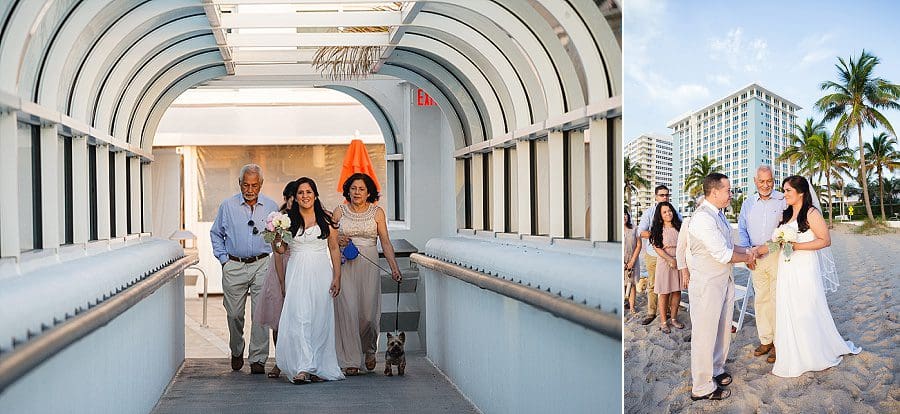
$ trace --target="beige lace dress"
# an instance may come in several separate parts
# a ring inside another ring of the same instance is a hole
[[[358,257],[347,261],[342,266],[341,292],[335,300],[335,311],[336,347],[339,365],[343,369],[364,367],[364,355],[376,353],[381,307],[381,290],[379,269],[364,258]],[[367,210],[361,213],[354,213],[347,204],[341,205],[340,234],[348,236],[359,249],[360,254],[377,263],[379,258],[376,245],[377,229],[375,218],[378,208],[375,204],[370,204]]]

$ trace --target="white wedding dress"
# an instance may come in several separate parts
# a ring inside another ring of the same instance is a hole
[[[291,252],[285,273],[286,293],[279,324],[279,335],[276,352],[277,365],[291,380],[300,372],[306,372],[327,380],[345,379],[337,362],[335,344],[334,308],[333,299],[329,293],[332,277],[332,266],[327,241],[318,238],[322,231],[316,224],[287,242]]]
[[[823,370],[839,364],[842,360],[842,355],[859,353],[861,349],[849,341],[845,341],[837,330],[827,303],[816,251],[803,250],[793,252],[788,260],[780,253],[776,287],[776,325],[774,341],[777,353],[777,357],[772,373],[781,377],[797,377],[806,372]],[[808,242],[816,238],[810,229],[798,235],[798,242]],[[798,230],[797,223],[793,221],[786,225]]]

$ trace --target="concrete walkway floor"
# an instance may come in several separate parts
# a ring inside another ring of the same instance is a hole
[[[426,358],[423,352],[408,353],[406,375],[394,377],[384,377],[383,352],[378,353],[378,364],[375,371],[341,381],[299,385],[291,384],[284,375],[278,379],[270,379],[263,375],[251,375],[245,353],[245,363],[242,371],[234,372],[230,367],[226,318],[221,296],[210,298],[208,306],[208,327],[202,327],[202,300],[189,295],[185,301],[185,359],[184,364],[158,402],[153,413],[257,413],[264,414],[287,413],[474,413],[478,412]],[[250,309],[248,303],[246,315],[245,342],[249,342]],[[274,347],[270,339],[270,356],[266,372],[274,366]]]
[[[182,368],[159,401],[152,413],[191,413],[202,412],[225,413],[419,413],[474,413],[478,412],[432,364],[419,351],[407,356],[406,376],[398,376],[388,377],[383,374],[383,362],[380,357],[375,371],[341,381],[297,385],[291,384],[284,375],[277,379],[270,379],[263,375],[250,375],[247,362],[238,373],[231,370],[229,360],[208,358],[186,359]],[[271,357],[266,372],[270,370],[274,362]]]

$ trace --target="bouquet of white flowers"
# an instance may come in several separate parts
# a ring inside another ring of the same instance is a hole
[[[281,234],[283,240],[291,237],[290,231],[291,221],[287,214],[276,212],[271,212],[267,218],[265,228],[261,233],[261,235],[266,242],[269,243],[273,242],[276,237],[276,234]]]
[[[793,252],[793,247],[791,243],[797,241],[798,237],[797,231],[792,228],[785,225],[781,225],[774,230],[772,237],[772,241],[767,242],[770,253],[774,253],[778,250],[783,250],[787,262],[790,261],[790,256]]]

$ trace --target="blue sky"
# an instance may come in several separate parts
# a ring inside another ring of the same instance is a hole
[[[824,80],[837,81],[835,65],[838,57],[858,57],[863,48],[880,58],[875,75],[900,84],[900,36],[895,25],[900,12],[900,2],[867,0],[843,1],[773,1],[625,0],[623,5],[624,101],[624,139],[627,143],[643,133],[654,132],[669,135],[668,122],[754,82],[799,105],[798,123],[811,116],[821,120],[822,114],[813,108],[813,103],[825,93],[818,86]],[[900,134],[900,111],[883,111],[896,131]],[[863,129],[863,137],[869,141],[874,131]]]

